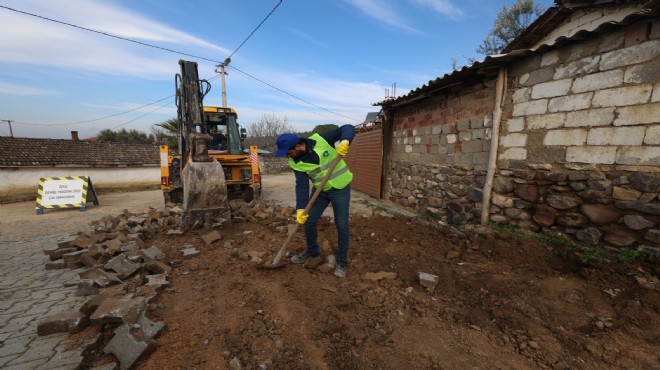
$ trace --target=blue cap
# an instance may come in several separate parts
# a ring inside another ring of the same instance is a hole
[[[298,135],[288,133],[284,133],[278,137],[276,142],[278,150],[274,153],[276,157],[285,157],[288,151],[294,147],[299,141]]]

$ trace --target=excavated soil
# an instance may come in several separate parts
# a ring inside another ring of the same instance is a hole
[[[137,365],[140,370],[181,369],[616,369],[659,369],[660,360],[660,296],[657,283],[658,267],[642,262],[627,264],[614,262],[591,267],[565,256],[563,248],[516,238],[506,232],[497,234],[481,229],[452,229],[414,218],[394,217],[377,213],[370,217],[352,216],[351,223],[350,269],[344,280],[320,269],[291,264],[274,270],[256,268],[259,263],[269,262],[287,237],[281,223],[270,221],[235,223],[217,229],[223,237],[209,246],[201,239],[209,230],[194,230],[182,235],[158,234],[150,243],[162,249],[170,260],[183,260],[169,277],[170,283],[149,306],[148,317],[166,324],[154,351]],[[333,255],[337,236],[331,221],[325,220],[319,228],[323,255]],[[431,291],[418,281],[419,271],[439,276],[439,284]],[[189,259],[182,259],[180,247],[193,244],[202,253]],[[298,231],[291,244],[292,253],[304,250],[303,231]]]

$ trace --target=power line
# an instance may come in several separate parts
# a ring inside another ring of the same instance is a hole
[[[235,67],[230,65],[229,67],[244,75],[257,81],[276,90],[285,94],[295,99],[296,99],[332,114],[348,119],[352,121],[356,121],[354,119],[332,111],[303,99],[287,92],[270,84],[239,69]]]
[[[119,113],[101,117],[93,119],[74,122],[62,123],[46,124],[32,123],[12,121],[18,124],[26,125],[39,126],[49,126],[47,127],[56,126],[62,126],[79,124],[93,122],[102,120],[118,116],[138,110],[143,108],[149,106],[153,105],[162,101],[173,97],[174,95],[169,96],[144,105]]]
[[[95,33],[114,38],[130,42],[149,47],[166,51],[195,58],[212,62],[217,63],[221,63],[218,61],[198,56],[177,51],[171,49],[158,46],[127,38],[92,29],[80,26],[46,17],[23,11],[12,8],[2,5],[0,5],[0,8],[2,8],[19,13],[31,16],[45,20],[61,24],[80,29]]]
[[[159,110],[170,104],[174,103],[174,101],[169,101],[169,102],[163,105],[162,105],[155,109],[140,116],[136,118],[121,124],[109,130],[113,130],[125,125],[129,123],[131,123],[146,116]]]
[[[243,41],[227,58],[231,58],[248,40],[261,26],[275,11],[281,4],[283,0],[279,0],[278,4],[274,7],[271,11],[257,26]]]

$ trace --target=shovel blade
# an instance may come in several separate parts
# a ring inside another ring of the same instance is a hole
[[[258,268],[265,269],[273,269],[280,268],[286,266],[286,265],[287,264],[279,262],[281,263],[275,263],[258,265]]]

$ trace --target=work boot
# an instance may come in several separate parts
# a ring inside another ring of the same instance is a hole
[[[314,256],[311,255],[307,253],[296,255],[290,259],[292,263],[299,264],[303,264],[309,261],[320,261],[321,259],[320,255]]]
[[[347,272],[348,266],[347,262],[343,261],[337,261],[336,266],[334,271],[334,275],[338,277],[343,278],[346,276]]]

